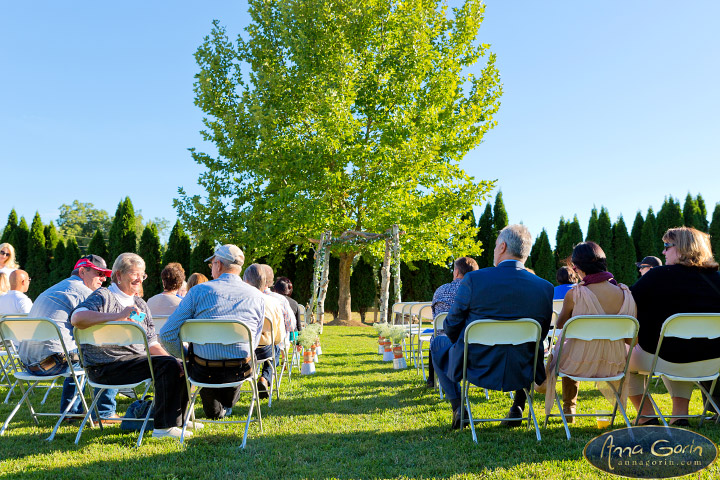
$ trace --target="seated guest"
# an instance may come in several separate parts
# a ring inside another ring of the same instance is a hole
[[[435,290],[431,304],[432,317],[434,318],[441,313],[449,312],[455,300],[455,296],[461,281],[468,272],[478,270],[479,266],[473,257],[461,257],[456,259],[453,265],[453,278],[452,282],[442,285]],[[429,362],[428,375],[426,383],[428,388],[434,388],[434,375],[435,371],[432,359],[432,351],[429,351]]]
[[[10,289],[10,285],[8,276],[5,272],[0,272],[0,296],[4,296]]]
[[[241,249],[234,245],[227,244],[217,248],[212,256],[204,260],[211,261],[211,269],[214,280],[197,285],[189,289],[187,295],[162,328],[159,335],[160,340],[171,354],[180,357],[182,345],[179,336],[181,326],[189,319],[232,319],[242,321],[251,331],[255,345],[239,344],[226,345],[220,344],[189,345],[188,369],[192,378],[205,383],[226,383],[239,381],[252,375],[250,358],[251,350],[256,347],[262,331],[265,306],[265,302],[263,294],[240,279],[240,274],[245,258]],[[204,412],[208,418],[219,419],[229,415],[240,394],[240,387],[215,389],[205,388],[200,391]]]
[[[145,272],[145,263],[141,257],[133,253],[122,253],[114,262],[112,272],[112,285],[108,288],[98,288],[81,303],[71,316],[71,322],[76,327],[82,329],[106,322],[118,320],[137,321],[146,332],[155,380],[155,405],[153,438],[166,437],[180,439],[182,421],[188,402],[188,394],[182,368],[177,359],[169,355],[158,342],[150,310],[142,298],[136,295],[147,276]],[[100,345],[82,345],[83,359],[86,373],[94,382],[112,384],[123,384],[141,381],[152,376],[144,345],[136,344],[126,346]],[[141,319],[131,320],[130,316],[139,314]]]
[[[161,271],[161,278],[164,290],[163,292],[152,297],[146,302],[153,316],[158,316],[171,315],[180,303],[182,299],[177,296],[179,290],[185,280],[185,273],[181,264],[176,262],[171,262]]]
[[[494,267],[468,272],[458,287],[454,303],[444,323],[445,335],[439,335],[430,344],[437,377],[451,403],[453,414],[452,428],[460,428],[460,382],[463,374],[464,340],[465,327],[477,319],[513,320],[523,318],[532,318],[540,324],[542,338],[546,338],[552,316],[553,284],[526,271],[524,264],[530,252],[532,237],[524,225],[509,225],[500,231],[494,249]],[[530,386],[533,380],[531,373],[533,358],[537,354],[535,383],[541,383],[545,378],[542,350],[536,352],[533,344],[513,345],[501,345],[495,346],[473,345],[469,346],[467,375],[470,382],[481,387],[501,391],[516,390],[508,418],[522,418],[526,400],[523,388]],[[521,425],[521,420],[511,420],[504,424],[512,427]]]
[[[275,348],[276,362],[279,357],[280,351],[286,337],[285,323],[283,313],[283,306],[277,299],[269,295],[262,295],[265,303],[264,312],[264,317],[272,323],[273,336],[271,336],[271,328],[268,322],[263,322],[262,332],[255,352],[257,360],[263,360],[271,357]],[[264,267],[259,264],[251,264],[243,274],[243,280],[248,284],[256,288],[261,292],[265,291],[269,278]],[[257,383],[260,398],[269,398],[269,387],[272,381],[272,370],[269,362],[264,362],[262,370],[262,374]]]
[[[273,286],[272,291],[284,296],[287,300],[292,314],[296,321],[295,326],[295,330],[291,336],[291,340],[297,339],[297,332],[302,331],[301,319],[299,313],[299,304],[291,297],[293,290],[293,285],[290,279],[286,277],[278,277]]]
[[[272,287],[274,282],[274,272],[271,266],[266,264],[262,264],[264,271],[266,284],[265,285],[264,293],[277,299],[281,303],[286,333],[295,332],[296,330],[296,317],[286,296],[280,294],[273,291]]]
[[[10,274],[19,267],[16,262],[15,253],[15,249],[11,244],[7,243],[2,243],[0,246],[0,273],[5,274],[8,280]]]
[[[9,276],[9,290],[6,295],[0,296],[0,315],[19,314],[28,314],[32,306],[32,300],[26,294],[30,283],[30,279],[27,273],[23,270],[18,269],[13,271]]]
[[[635,264],[641,277],[643,276],[653,268],[655,267],[662,266],[662,262],[658,257],[652,256],[644,257],[642,261]]]
[[[34,375],[43,376],[57,375],[67,370],[69,362],[73,362],[75,368],[80,368],[70,317],[72,311],[94,291],[102,286],[102,284],[111,273],[102,257],[90,254],[81,258],[76,262],[70,277],[52,286],[39,295],[33,304],[28,316],[32,318],[42,317],[53,320],[59,328],[70,359],[66,358],[59,340],[42,342],[26,341],[21,343],[18,353],[26,371]],[[103,392],[97,403],[98,412],[103,421],[117,421],[116,410],[116,398],[117,390],[109,389]],[[62,413],[68,408],[68,413],[75,414],[83,413],[82,404],[78,398],[71,406],[70,402],[75,394],[75,385],[72,378],[68,377],[64,382],[61,396],[60,409]],[[96,388],[95,395],[100,391]]]
[[[628,287],[623,284],[618,284],[611,273],[607,271],[607,263],[605,253],[595,242],[583,242],[574,247],[572,255],[572,270],[577,273],[581,281],[571,289],[564,299],[563,306],[558,319],[558,328],[562,328],[570,317],[580,315],[636,315],[636,306]],[[607,340],[586,341],[577,339],[567,339],[563,345],[562,358],[559,369],[564,373],[580,377],[606,377],[618,375],[624,371],[627,357],[627,349],[624,340],[611,341]],[[555,371],[560,344],[558,343],[548,361],[546,369],[547,377],[547,392],[545,400],[546,414],[550,413],[555,397],[556,376]],[[579,383],[567,377],[562,377],[563,412],[567,414],[575,414]],[[574,417],[567,417],[568,423],[574,423]],[[545,393],[541,385],[538,391]]]
[[[656,350],[662,325],[667,318],[676,313],[720,313],[720,274],[712,253],[709,235],[693,228],[681,227],[669,229],[663,237],[666,265],[652,268],[635,283],[630,289],[637,304],[637,318],[640,324],[638,343],[632,353],[628,375],[628,396],[638,409],[643,390],[643,377],[635,372],[650,370]],[[668,373],[676,372],[683,375],[703,368],[707,361],[720,356],[720,339],[689,339],[667,338],[663,342],[656,367]],[[672,415],[687,415],[693,383],[672,381],[662,377],[673,402]],[[653,407],[646,400],[641,415],[654,415]],[[678,426],[689,426],[688,419],[674,419],[671,423]],[[640,424],[658,424],[657,418],[646,420]]]
[[[176,296],[181,299],[187,294],[188,286],[187,282],[183,281],[181,286],[178,290]]]
[[[195,286],[201,283],[207,282],[208,278],[204,275],[200,273],[194,273],[188,278],[187,283],[187,289],[188,291]]]
[[[571,268],[567,266],[563,266],[556,272],[556,279],[559,285],[554,288],[554,293],[553,300],[560,300],[564,299],[566,294],[577,281],[577,277]]]

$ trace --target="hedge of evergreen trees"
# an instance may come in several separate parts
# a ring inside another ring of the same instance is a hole
[[[80,256],[89,253],[101,255],[111,267],[116,256],[123,252],[136,252],[145,259],[148,279],[144,284],[145,299],[162,291],[160,273],[164,265],[174,261],[182,264],[187,276],[196,271],[210,278],[211,273],[204,259],[212,255],[215,243],[212,239],[202,238],[193,243],[181,224],[176,221],[166,245],[161,244],[157,226],[151,222],[146,224],[138,241],[135,210],[130,199],[126,196],[118,205],[106,240],[101,229],[97,230],[86,248],[81,249],[73,236],[63,238],[53,223],[43,224],[41,217],[36,213],[30,225],[13,210],[9,214],[0,242],[9,242],[15,247],[18,262],[33,278],[28,294],[33,299],[45,289],[67,277]],[[672,196],[666,197],[657,215],[650,207],[645,215],[638,211],[630,229],[621,215],[614,223],[606,207],[593,208],[585,236],[576,216],[567,220],[561,217],[555,233],[555,250],[552,249],[548,232],[544,228],[534,242],[527,264],[539,276],[555,284],[555,273],[564,264],[577,243],[589,240],[597,242],[607,254],[609,268],[621,283],[632,284],[637,278],[635,262],[649,255],[662,257],[662,233],[669,228],[685,225],[710,233],[714,253],[720,258],[720,202],[715,206],[710,223],[704,199],[699,194],[695,197],[688,194],[683,204]],[[452,259],[447,259],[440,266],[424,260],[401,264],[402,298],[407,301],[426,301],[431,299],[436,288],[452,279]],[[374,259],[358,255],[351,275],[352,309],[363,315],[375,305],[379,290],[379,263]],[[295,246],[289,249],[281,262],[274,266],[276,278],[284,275],[293,281],[295,299],[304,304],[310,298],[313,269],[313,251],[299,251]],[[492,266],[494,245],[499,231],[510,223],[500,191],[492,204],[485,205],[477,224],[477,238],[486,248],[476,260],[481,268]],[[337,311],[338,293],[336,278],[338,259],[332,256],[330,284],[326,301],[326,311]],[[475,222],[472,210],[467,215]]]

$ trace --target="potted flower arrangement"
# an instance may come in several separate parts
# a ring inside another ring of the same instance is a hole
[[[406,328],[398,325],[391,328],[389,334],[389,336],[393,342],[392,352],[393,358],[393,364],[395,369],[403,369],[407,368],[407,364],[403,354],[402,342],[408,335]]]
[[[373,324],[373,328],[375,329],[378,334],[378,355],[384,355],[385,335],[390,327],[386,321],[382,323],[378,322]]]
[[[316,336],[314,330],[309,328],[311,326],[308,326],[299,333],[297,340],[299,345],[303,346],[303,363],[301,367],[301,375],[307,375],[314,374],[316,371],[313,355],[311,348],[315,342]]]
[[[313,361],[317,364],[319,360],[318,358],[319,340],[320,332],[321,328],[320,324],[314,323],[305,328],[311,331],[314,340],[310,348],[312,353]]]

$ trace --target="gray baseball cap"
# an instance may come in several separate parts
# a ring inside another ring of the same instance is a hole
[[[243,251],[238,247],[234,245],[230,244],[226,244],[215,248],[214,255],[204,260],[206,262],[210,261],[214,258],[217,257],[226,261],[232,264],[236,264],[242,266],[245,259]]]

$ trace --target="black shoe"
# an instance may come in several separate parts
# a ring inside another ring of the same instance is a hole
[[[658,418],[652,418],[648,419],[645,423],[639,423],[638,426],[655,426],[660,425],[660,422]]]
[[[259,393],[259,398],[261,399],[265,399],[269,398],[268,384],[264,377],[260,377],[257,382],[257,386]]]
[[[426,387],[430,389],[434,389],[435,388],[434,381],[433,379],[429,378],[428,378],[426,382]]]
[[[508,413],[507,418],[514,419],[523,419],[523,410],[518,406],[514,406],[510,408]],[[503,426],[512,428],[522,426],[522,420],[503,420],[501,423]]]
[[[467,409],[465,409],[463,423],[461,426],[460,419],[460,414],[461,410],[459,408],[453,411],[453,416],[452,423],[451,427],[453,430],[462,428],[470,423],[469,416]]]

